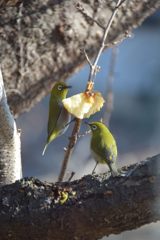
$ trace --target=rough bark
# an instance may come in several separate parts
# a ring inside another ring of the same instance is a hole
[[[0,59],[3,68],[5,83],[10,105],[16,116],[31,107],[49,92],[54,81],[60,80],[64,80],[81,67],[85,61],[84,55],[80,53],[80,48],[85,46],[90,57],[93,56],[99,47],[99,43],[102,36],[102,29],[90,20],[77,11],[75,6],[78,0],[69,1],[67,0],[56,1],[44,0],[37,0],[33,1],[23,1],[23,5],[20,4],[16,7],[5,7],[5,1],[2,1],[4,7],[0,9]],[[144,20],[147,17],[160,7],[160,0],[147,0],[143,1],[139,0],[126,0],[122,5],[117,14],[114,22],[111,27],[109,36],[107,40],[107,47],[123,39],[135,28],[141,24]],[[114,1],[88,0],[83,0],[79,2],[82,3],[88,14],[99,21],[105,26],[108,20],[114,5]],[[12,3],[18,1],[6,1]]]
[[[93,240],[98,239],[105,235],[118,234],[126,230],[135,229],[145,224],[160,220],[160,213],[159,209],[160,201],[160,154],[130,167],[123,169],[123,175],[114,178],[110,177],[105,174],[97,176],[88,175],[79,180],[71,182],[51,184],[42,182],[36,179],[29,178],[18,181],[11,185],[5,186],[0,189],[0,232],[1,240],[9,239],[14,240],[28,239],[35,240],[41,239],[46,240],[68,240],[72,239],[77,240]],[[64,193],[68,192],[68,199],[62,204],[61,199],[57,199]]]
[[[6,95],[4,87],[2,74],[0,68],[0,185],[4,185],[7,184],[12,183],[21,178],[22,176],[21,164],[20,143],[20,134],[17,129],[16,124],[8,106]]]

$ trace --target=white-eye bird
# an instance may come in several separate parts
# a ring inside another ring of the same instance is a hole
[[[56,138],[61,135],[67,130],[68,126],[67,124],[70,122],[71,116],[64,107],[62,103],[62,100],[65,99],[68,92],[68,89],[72,87],[71,86],[67,86],[66,83],[62,82],[57,82],[53,87],[51,93],[49,104],[49,108],[48,125],[48,135],[47,140],[42,154],[43,156],[45,152],[50,142],[51,142]]]
[[[113,136],[109,130],[107,126],[106,126],[101,122],[93,122],[91,123],[86,123],[90,126],[92,134],[90,148],[91,148],[91,152],[96,162],[96,164],[92,172],[93,174],[98,164],[98,163],[105,164],[107,164],[112,175],[113,176],[114,176],[118,175],[117,166],[116,168],[117,153],[117,149],[116,142]]]

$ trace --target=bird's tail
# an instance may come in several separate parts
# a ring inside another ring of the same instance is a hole
[[[118,170],[115,163],[110,163],[109,166],[110,172],[111,170],[111,175],[114,177],[118,175],[118,173],[119,175]]]
[[[46,143],[42,153],[42,155],[43,157],[48,146],[48,143]]]

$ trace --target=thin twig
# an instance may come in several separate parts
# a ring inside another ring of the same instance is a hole
[[[104,30],[105,29],[103,25],[100,25],[102,24],[95,19],[90,16],[87,12],[82,5],[83,4],[78,3],[76,6],[78,11],[88,20],[92,21],[92,22],[97,24],[100,28]]]
[[[121,6],[125,1],[128,6],[129,1],[127,0],[121,0],[120,4],[118,5]]]
[[[118,10],[121,5],[124,1],[122,3],[122,0],[118,0],[118,1],[114,10],[112,13],[107,25],[104,31],[104,32],[100,46],[99,50],[96,57],[95,58],[94,62],[93,63],[92,68],[89,75],[88,82],[93,81],[94,83],[94,79],[96,75],[97,71],[97,64],[102,53],[105,47],[106,38],[107,38],[111,25]]]
[[[81,120],[77,118],[76,117],[75,123],[69,143],[67,149],[65,153],[64,160],[63,159],[61,170],[58,178],[58,182],[64,181],[63,180],[64,176],[66,171],[67,165],[74,148],[75,145],[77,141],[78,135],[78,133],[80,129],[81,124]]]
[[[93,63],[93,65],[91,62],[85,50],[84,51],[85,56],[90,66],[90,71],[88,80],[85,92],[92,92],[94,85],[94,77],[96,76],[97,70],[98,72],[100,68],[97,65],[99,59],[105,47],[105,42],[108,35],[109,30],[115,16],[121,4],[121,0],[118,0],[118,1],[114,10],[110,18],[106,28],[105,28],[101,44],[98,52]],[[81,120],[77,118],[75,120],[75,124],[72,133],[68,146],[66,149],[66,150],[60,173],[58,179],[59,182],[63,181],[64,176],[66,171],[67,165],[73,151],[73,150],[78,138],[78,134],[80,130],[81,122],[83,120]]]
[[[114,98],[113,89],[113,83],[115,74],[115,70],[117,55],[117,47],[114,47],[112,50],[111,58],[110,62],[109,71],[107,78],[107,88],[105,100],[106,100],[105,103],[105,112],[103,120],[107,125],[108,127],[109,125],[109,124],[111,116],[113,109]]]
[[[91,68],[92,68],[92,64],[87,54],[85,49],[83,49],[83,52],[90,67]]]
[[[68,182],[70,182],[75,174],[76,173],[72,171],[70,176],[68,180]]]

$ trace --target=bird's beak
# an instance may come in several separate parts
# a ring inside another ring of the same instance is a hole
[[[86,121],[83,122],[87,125],[90,125],[90,123]]]
[[[64,86],[63,89],[68,89],[73,87],[69,85],[70,86]]]

